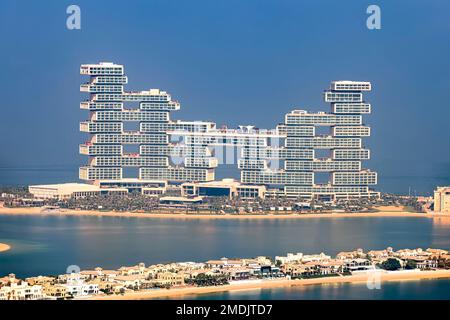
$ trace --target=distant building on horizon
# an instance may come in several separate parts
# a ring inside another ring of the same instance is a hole
[[[331,112],[309,113],[303,110],[295,110],[285,115],[284,123],[271,130],[258,129],[253,126],[242,126],[238,129],[217,128],[214,122],[172,120],[172,112],[180,109],[180,104],[172,99],[167,92],[157,89],[135,92],[126,92],[123,86],[128,83],[123,66],[106,62],[95,64],[82,64],[80,74],[90,76],[88,83],[81,85],[80,90],[89,94],[89,99],[80,103],[80,108],[89,111],[89,120],[80,123],[80,130],[90,134],[89,140],[80,146],[80,153],[89,156],[88,164],[79,169],[79,178],[101,187],[154,188],[163,183],[177,184],[190,183],[186,190],[193,190],[191,196],[198,196],[198,190],[219,190],[217,185],[204,183],[215,181],[215,167],[232,159],[241,171],[242,194],[260,196],[262,192],[252,186],[264,186],[265,196],[308,199],[333,200],[341,198],[376,197],[380,194],[368,188],[377,183],[377,173],[362,168],[361,162],[370,158],[370,151],[362,146],[362,137],[370,137],[370,128],[363,123],[362,115],[371,113],[371,105],[364,101],[362,92],[371,90],[371,82],[349,81],[333,81],[329,90],[324,91],[324,100],[331,104]],[[228,194],[232,187],[223,188]],[[130,168],[138,169],[130,173]],[[227,182],[221,182],[221,187]]]
[[[450,213],[450,187],[448,186],[446,187],[438,187],[434,192],[434,212],[441,213]]]

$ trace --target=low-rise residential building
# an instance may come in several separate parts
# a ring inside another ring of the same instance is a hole
[[[319,254],[303,255],[301,261],[306,263],[307,262],[319,262],[332,259],[331,258],[331,256],[327,255],[323,252]]]
[[[87,281],[91,281],[95,279],[98,279],[104,281],[110,281],[114,279],[119,273],[119,271],[115,270],[103,270],[102,268],[98,267],[93,270],[84,270],[80,272],[81,277],[85,280]]]
[[[198,275],[202,274],[209,275],[213,275],[217,274],[216,269],[208,268],[204,267],[206,268],[195,270],[187,270],[182,272],[183,277],[185,280],[190,279],[195,279]]]
[[[66,293],[67,295],[75,298],[79,297],[83,297],[90,296],[98,294],[99,290],[98,284],[92,283],[86,283],[83,281],[81,281],[77,283],[68,283],[63,285],[66,289]]]
[[[0,287],[8,285],[12,283],[20,283],[21,281],[21,280],[16,278],[15,274],[11,273],[4,277],[1,277],[0,280]]]
[[[267,278],[273,278],[283,276],[285,275],[281,273],[281,271],[280,267],[273,265],[261,265],[259,269],[260,270],[254,270],[253,273],[255,275],[258,277]]]
[[[159,265],[153,265],[146,268],[145,273],[146,278],[153,279],[155,279],[157,274],[161,272],[165,272],[168,271],[168,267],[166,265],[162,264],[157,264]]]
[[[256,262],[261,265],[271,265],[272,263],[271,259],[265,256],[259,256],[256,258]],[[243,260],[245,260],[244,258]]]
[[[259,256],[255,258],[243,258],[241,259],[243,267],[244,266],[255,268],[254,267],[260,268],[258,267],[261,265],[271,265],[272,263],[271,259],[265,256]]]
[[[180,269],[185,271],[186,270],[196,270],[205,268],[206,264],[205,263],[191,262],[178,262],[177,264]]]
[[[393,256],[393,249],[390,247],[387,248],[383,250],[372,250],[367,252],[367,257],[371,259],[372,261],[377,262],[381,262],[392,256]]]
[[[321,261],[317,263],[319,271],[321,275],[326,275],[335,274],[343,272],[344,261],[340,259],[331,259],[329,260]]]
[[[203,201],[203,197],[197,196],[193,197],[173,196],[166,196],[159,198],[160,207],[165,208],[163,207],[172,208],[187,208],[188,206],[201,204]]]
[[[344,252],[339,252],[336,256],[337,259],[349,259],[364,258],[367,256],[364,252],[362,248],[355,249],[357,250],[347,252],[343,251]]]
[[[349,272],[362,271],[372,270],[376,268],[375,267],[372,263],[372,262],[367,259],[363,258],[354,258],[350,259],[344,259],[344,270]]]
[[[61,184],[37,185],[32,185],[28,188],[33,197],[37,199],[49,199],[66,200],[70,198],[81,198],[98,195],[105,194],[126,194],[129,190],[122,188],[100,188],[98,185],[81,183],[65,183]]]
[[[225,268],[242,266],[243,265],[243,261],[239,259],[229,259],[225,257],[224,257],[219,260],[209,260],[206,262],[206,266],[210,268]]]
[[[288,275],[294,278],[299,277],[305,277],[316,276],[320,274],[318,263],[314,262],[308,262],[306,263],[288,263],[281,266],[280,270],[287,275]]]
[[[298,263],[285,263],[281,265],[280,270],[285,274],[294,277],[298,277],[302,275],[306,270],[306,266],[302,264]]]
[[[32,286],[35,285],[39,285],[43,286],[45,285],[52,284],[55,282],[55,278],[53,277],[42,276],[38,276],[36,277],[30,277],[25,279],[25,280],[28,284]]]
[[[143,282],[145,279],[144,275],[120,275],[115,277],[114,282],[121,284],[124,287],[129,288],[140,287]]]
[[[439,268],[450,269],[450,256],[449,254],[446,254],[439,256],[438,261],[438,266]]]
[[[69,297],[66,286],[61,284],[52,284],[48,283],[43,286],[43,292],[46,297],[49,297],[57,299],[65,299]]]
[[[12,282],[7,285],[0,287],[0,300],[40,300],[44,298],[42,290],[42,286],[38,285],[34,285],[32,286],[28,285],[28,283],[24,281],[18,282]]]
[[[407,265],[408,261],[409,261],[416,265],[416,268],[421,269],[435,269],[438,267],[438,263],[439,263],[438,259],[433,259],[421,256],[404,256],[402,259],[403,265]]]
[[[198,196],[214,197],[221,196],[227,197],[230,199],[234,197],[239,197],[243,199],[248,199],[265,198],[266,187],[262,185],[245,185],[233,179],[223,179],[219,181],[199,182],[186,182],[181,185],[181,191],[182,195],[187,197]]]
[[[231,281],[232,280],[241,280],[248,279],[253,275],[255,270],[251,268],[243,267],[236,267],[238,268],[233,268],[229,270],[228,271],[228,275]]]
[[[407,257],[428,257],[432,255],[430,252],[424,251],[420,248],[416,248],[418,249],[402,249],[395,252],[394,253],[393,255],[396,257],[400,258]]]
[[[84,276],[80,273],[73,273],[69,274],[58,276],[58,283],[63,285],[66,289],[66,296],[73,298],[85,297],[95,295],[99,292],[98,284],[91,282],[86,282],[85,280],[86,276]]]
[[[127,267],[124,266],[118,269],[119,273],[120,276],[137,275],[145,275],[146,271],[146,268],[144,263],[139,263],[139,264],[135,266]]]
[[[155,282],[161,285],[177,286],[181,286],[184,285],[184,276],[181,272],[180,274],[171,272],[164,272],[162,273],[158,273]]]
[[[440,257],[448,254],[448,252],[447,250],[439,249],[435,249],[429,248],[425,250],[431,254],[431,257],[438,258]]]
[[[303,253],[295,253],[297,254],[291,253],[287,253],[287,256],[277,256],[275,257],[275,261],[280,263],[282,264],[298,262],[301,262],[303,257]]]
[[[101,281],[97,284],[99,285],[99,290],[108,294],[119,294],[125,291],[125,287],[121,284],[117,282],[105,281]]]

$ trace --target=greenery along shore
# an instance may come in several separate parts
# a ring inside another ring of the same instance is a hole
[[[298,199],[278,198],[272,198],[245,200],[238,198],[218,197],[206,197],[201,204],[188,204],[182,207],[176,208],[160,204],[158,196],[148,196],[137,193],[102,195],[91,196],[80,198],[71,198],[62,200],[56,199],[35,200],[25,187],[7,188],[0,188],[0,206],[13,208],[35,206],[48,206],[62,209],[96,211],[141,212],[158,213],[183,213],[232,214],[285,213],[310,213],[333,212],[376,212],[378,207],[402,207],[404,211],[413,212],[427,212],[426,204],[421,202],[415,197],[381,194],[381,199],[368,199],[338,200],[333,203],[314,200],[306,205]]]

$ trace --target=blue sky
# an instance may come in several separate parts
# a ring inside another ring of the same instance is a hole
[[[2,90],[2,107],[0,125],[0,167],[27,166],[77,166],[85,161],[78,153],[78,144],[86,140],[86,136],[78,131],[78,122],[87,118],[86,113],[79,109],[79,101],[86,99],[79,91],[79,84],[87,80],[79,74],[79,64],[101,61],[111,61],[125,65],[129,81],[128,89],[137,90],[159,88],[169,91],[182,105],[182,110],[174,114],[177,119],[210,120],[231,126],[250,124],[270,128],[283,121],[284,114],[294,108],[326,111],[330,107],[322,101],[322,92],[333,79],[367,80],[373,82],[373,91],[365,97],[373,106],[373,113],[365,121],[372,126],[372,137],[364,143],[372,149],[372,160],[365,165],[379,171],[380,178],[391,176],[425,176],[450,178],[450,66],[449,62],[450,52],[450,2],[441,0],[417,1],[402,1],[248,0],[182,1],[159,0],[135,1],[31,1],[1,0],[0,5],[0,37],[2,41],[0,83]],[[382,30],[366,29],[366,7],[371,4],[380,5],[382,15]],[[67,30],[66,25],[66,7],[75,3],[81,7],[81,30]]]

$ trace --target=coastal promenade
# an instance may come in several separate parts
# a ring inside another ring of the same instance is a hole
[[[348,276],[337,276],[308,279],[301,279],[289,280],[285,279],[279,280],[258,280],[246,282],[229,284],[228,285],[207,287],[192,287],[150,290],[126,293],[123,295],[97,296],[88,298],[94,300],[134,300],[164,298],[179,298],[185,295],[189,295],[206,294],[229,291],[248,290],[298,286],[313,285],[335,284],[344,283],[367,283],[370,273],[362,273]],[[380,276],[381,282],[386,281],[403,281],[450,278],[450,270],[437,270],[427,271],[409,270],[407,271],[394,271],[390,272],[382,271],[376,271]]]
[[[197,213],[169,212],[160,211],[159,213],[153,212],[149,213],[141,212],[98,211],[90,210],[54,209],[47,209],[44,207],[20,207],[16,208],[0,207],[0,214],[9,215],[55,215],[78,216],[130,217],[139,218],[155,218],[210,219],[296,219],[319,218],[327,218],[334,217],[338,218],[353,217],[418,217],[443,217],[450,218],[450,214],[426,213],[420,213],[410,212],[401,207],[393,207],[382,207],[375,212],[358,212],[310,213],[288,213],[272,212],[268,213],[236,214]]]

